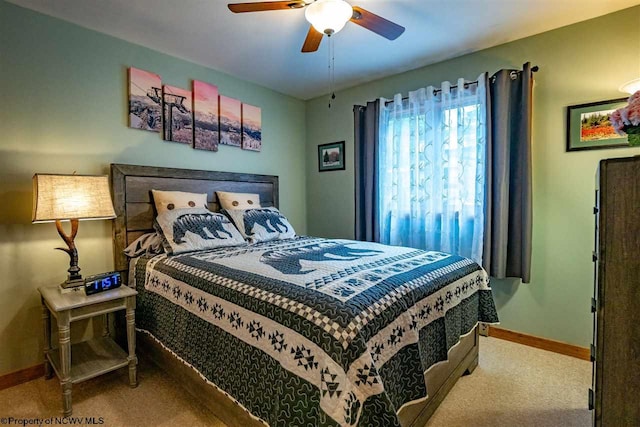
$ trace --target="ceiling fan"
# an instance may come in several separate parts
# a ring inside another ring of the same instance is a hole
[[[317,51],[325,33],[330,36],[341,30],[348,21],[352,22],[390,40],[395,40],[404,32],[405,28],[399,25],[357,6],[352,6],[344,0],[290,0],[286,1],[271,1],[228,4],[228,8],[235,13],[255,12],[306,8],[305,16],[311,25],[301,51],[305,53]]]

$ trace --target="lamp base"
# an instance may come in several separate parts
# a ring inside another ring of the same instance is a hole
[[[65,294],[78,292],[82,292],[84,289],[84,280],[77,280],[75,281],[67,281],[63,282],[59,285],[59,289],[61,294]]]
[[[70,280],[69,279],[59,285],[63,289],[68,289],[77,288],[83,286],[84,286],[84,279],[80,279]]]
[[[60,220],[56,220],[56,227],[60,237],[64,240],[68,247],[69,248],[55,248],[67,253],[70,258],[70,262],[68,272],[69,274],[67,280],[60,286],[63,288],[70,288],[80,286],[84,284],[84,281],[80,273],[80,269],[78,265],[78,255],[74,240],[78,231],[78,219],[71,219],[71,232],[69,236],[65,233]]]

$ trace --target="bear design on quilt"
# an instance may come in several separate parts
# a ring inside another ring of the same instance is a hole
[[[271,266],[284,274],[306,274],[316,270],[302,270],[301,260],[322,262],[323,261],[351,261],[369,256],[374,256],[383,252],[376,250],[353,248],[343,244],[335,245],[323,245],[321,244],[292,249],[269,251],[263,253],[260,260],[261,262]]]

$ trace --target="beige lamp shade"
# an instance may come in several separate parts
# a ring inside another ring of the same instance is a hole
[[[108,180],[108,176],[66,175],[35,174],[33,178],[33,211],[32,222],[51,222],[57,220],[69,220],[74,219],[85,220],[112,219],[116,217],[111,198]]]

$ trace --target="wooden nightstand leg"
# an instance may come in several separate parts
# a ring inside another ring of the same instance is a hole
[[[102,336],[105,337],[109,336],[110,332],[109,317],[109,313],[105,313],[107,314],[104,314],[103,321],[104,322],[103,327],[103,332]]]
[[[135,297],[127,297],[126,302],[126,314],[127,334],[128,348],[129,354],[128,358],[129,364],[129,378],[131,387],[137,387],[137,368],[136,343],[135,318]]]
[[[44,301],[41,297],[42,309],[42,314],[44,334],[44,375],[46,380],[52,378],[53,374],[51,363],[50,363],[48,358],[48,354],[51,349],[51,316],[49,310]]]
[[[60,312],[58,319],[59,348],[60,354],[60,369],[63,404],[63,416],[67,417],[72,414],[72,385],[70,372],[71,368],[71,353],[70,330],[70,325],[69,312]]]

